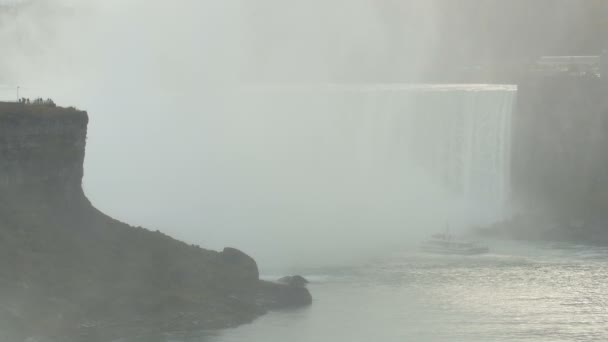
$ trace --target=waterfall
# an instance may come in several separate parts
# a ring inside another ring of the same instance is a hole
[[[245,111],[256,120],[242,130],[245,136],[262,120],[269,131],[260,132],[257,136],[267,140],[265,146],[282,146],[274,152],[275,157],[290,160],[283,164],[298,170],[306,167],[310,173],[335,172],[343,175],[332,175],[339,181],[351,180],[351,186],[376,188],[379,183],[386,189],[415,174],[423,174],[429,183],[457,201],[479,224],[502,220],[509,214],[511,146],[511,118],[516,95],[516,87],[507,85],[405,85],[401,84],[345,85],[256,86],[247,89],[248,94],[253,94],[254,102],[249,101]],[[331,184],[326,184],[324,190],[331,191]],[[278,140],[274,131],[282,132]]]
[[[463,85],[445,88],[437,87],[421,87],[414,90],[415,99],[410,111],[412,125],[410,135],[410,150],[414,160],[418,162],[448,191],[463,199],[473,211],[477,210],[480,214],[476,216],[486,221],[499,221],[509,215],[509,207],[511,183],[511,127],[512,113],[516,97],[516,86]]]

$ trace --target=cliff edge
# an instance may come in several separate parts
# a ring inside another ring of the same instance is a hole
[[[302,306],[312,303],[310,293],[303,287],[260,281],[256,261],[237,249],[227,248],[220,252],[210,251],[175,240],[161,233],[126,225],[94,209],[81,188],[88,122],[88,113],[71,108],[15,103],[0,103],[0,341],[110,341],[119,337],[161,332],[226,328],[248,322],[271,309]]]

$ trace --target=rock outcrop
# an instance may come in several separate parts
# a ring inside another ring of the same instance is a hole
[[[87,112],[57,107],[0,103],[0,341],[21,341],[37,336],[57,341],[108,341],[124,336],[158,332],[225,328],[251,321],[268,310],[310,304],[310,294],[305,288],[259,281],[258,266],[251,257],[234,248],[227,248],[220,252],[210,251],[175,240],[166,235],[139,227],[132,227],[111,218],[95,209],[85,196],[81,187],[88,120]]]
[[[294,275],[296,276],[287,276],[279,279],[278,282],[279,283],[285,284],[291,286],[300,287],[304,287],[309,283],[308,280],[303,277],[299,275]]]
[[[264,307],[271,309],[292,308],[310,305],[312,302],[312,298],[308,290],[304,286],[288,285],[270,282],[261,282],[260,285],[258,295],[258,302]]]

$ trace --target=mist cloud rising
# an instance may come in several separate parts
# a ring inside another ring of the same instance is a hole
[[[370,0],[321,2],[247,1],[75,1],[41,0],[28,2],[1,15],[0,39],[7,52],[0,63],[0,83],[22,85],[24,97],[51,97],[61,105],[72,105],[88,110],[91,116],[84,181],[85,191],[97,207],[111,215],[132,224],[158,229],[184,240],[215,249],[229,244],[245,249],[263,264],[301,265],[339,255],[342,260],[408,239],[412,231],[445,222],[444,197],[420,171],[408,168],[406,174],[389,174],[376,164],[356,163],[358,156],[348,154],[350,140],[340,140],[340,123],[326,121],[334,108],[323,104],[313,108],[315,116],[288,104],[273,105],[274,98],[266,99],[262,111],[248,110],[249,99],[237,96],[240,84],[269,83],[314,83],[393,80],[424,70],[437,43],[434,4],[422,1],[388,1],[381,4]],[[367,124],[362,120],[351,129],[364,132]]]

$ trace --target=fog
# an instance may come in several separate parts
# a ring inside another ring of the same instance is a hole
[[[40,0],[3,2],[12,6],[0,15],[0,84],[20,86],[22,96],[52,98],[60,105],[86,109],[90,115],[84,185],[86,194],[99,209],[128,223],[162,231],[190,243],[216,249],[229,245],[238,247],[254,256],[263,268],[317,265],[321,263],[346,262],[413,242],[449,222],[464,227],[469,221],[461,202],[446,193],[426,171],[404,156],[396,170],[376,157],[382,144],[368,143],[373,137],[369,120],[377,109],[368,110],[361,121],[349,121],[350,128],[342,127],[333,114],[341,109],[339,104],[320,101],[312,104],[277,94],[254,97],[257,85],[412,82],[424,79],[430,69],[476,55],[479,63],[497,58],[493,40],[466,38],[468,33],[491,30],[491,23],[476,27],[464,21],[445,21],[451,11],[469,11],[430,1],[392,1],[350,0],[289,2],[277,0],[251,1],[94,1]],[[14,96],[12,87],[0,89],[3,98]],[[521,46],[533,46],[529,37]],[[551,42],[544,51],[555,51]],[[570,11],[562,6],[558,13]]]

